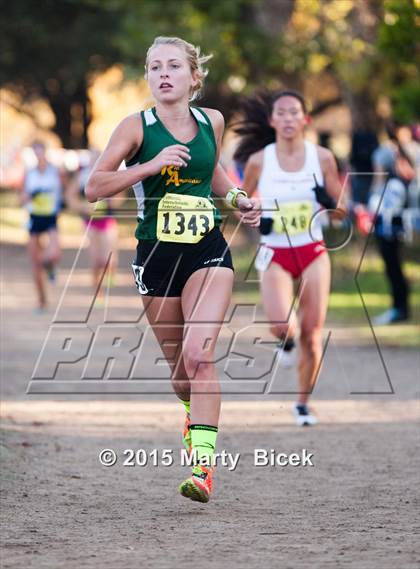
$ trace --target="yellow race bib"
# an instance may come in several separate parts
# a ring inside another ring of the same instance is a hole
[[[180,194],[167,193],[160,201],[158,205],[157,220],[157,238],[162,241],[194,244],[199,242],[202,238],[214,228],[214,209],[210,199]]]
[[[279,234],[287,232],[290,235],[294,235],[308,231],[313,213],[313,208],[311,202],[307,201],[300,201],[302,202],[280,203],[278,204],[279,209],[273,214],[273,230]]]
[[[93,218],[102,218],[107,215],[108,211],[108,204],[106,200],[100,200],[95,203],[95,206],[92,215]]]
[[[35,215],[43,215],[41,216],[53,215],[55,210],[54,205],[54,196],[49,192],[40,192],[35,195],[32,199],[32,213]]]

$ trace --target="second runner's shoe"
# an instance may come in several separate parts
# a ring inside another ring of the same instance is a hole
[[[295,339],[291,338],[285,341],[280,341],[276,349],[279,356],[279,366],[284,369],[290,369],[295,366],[296,360],[296,345],[294,340]]]
[[[296,404],[294,407],[293,412],[297,425],[302,426],[312,426],[317,424],[318,422],[317,418],[310,412],[308,406],[303,404]]]
[[[208,468],[201,465],[196,465],[192,470],[192,475],[181,484],[179,488],[181,495],[192,500],[204,503],[208,503],[212,490],[212,480],[213,468]]]

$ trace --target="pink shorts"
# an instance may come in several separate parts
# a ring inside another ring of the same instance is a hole
[[[294,279],[299,278],[303,272],[317,257],[326,252],[325,243],[322,241],[301,246],[281,248],[269,247],[274,250],[272,261],[276,263],[291,274]]]
[[[90,220],[85,220],[85,224],[91,229],[100,232],[104,232],[115,226],[116,223],[116,219],[112,217],[105,217],[101,218],[96,218],[98,219],[93,218]]]

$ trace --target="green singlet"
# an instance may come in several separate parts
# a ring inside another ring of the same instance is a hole
[[[166,147],[175,144],[182,144],[189,148],[191,159],[186,167],[169,166],[162,168],[161,172],[147,178],[133,187],[139,207],[138,223],[135,235],[138,240],[158,240],[182,243],[196,243],[214,227],[221,224],[221,216],[211,197],[211,185],[215,164],[217,147],[214,133],[210,119],[201,109],[190,107],[191,112],[198,125],[198,133],[189,143],[182,143],[175,139],[159,119],[154,108],[141,112],[144,136],[143,143],[133,158],[126,162],[127,168],[150,161]]]

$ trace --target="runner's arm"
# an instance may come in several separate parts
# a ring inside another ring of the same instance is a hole
[[[258,202],[258,206],[261,210],[261,205],[259,201],[257,187],[259,178],[261,173],[262,165],[262,159],[263,153],[260,151],[250,156],[245,166],[244,173],[244,178],[242,183],[242,187],[249,197],[257,198]],[[241,219],[241,213],[235,210],[234,214],[236,218]],[[260,216],[264,213],[260,211]]]
[[[72,177],[66,186],[65,193],[65,199],[67,203],[70,210],[81,215],[91,215],[92,207],[80,198],[80,178],[79,174]]]
[[[209,117],[211,121],[216,140],[217,147],[216,160],[216,164],[212,180],[212,190],[216,195],[224,198],[229,190],[236,186],[234,184],[219,161],[220,152],[225,125],[224,117],[220,112],[214,109],[204,108],[203,109]]]
[[[263,159],[263,149],[250,156],[246,163],[244,171],[244,180],[242,186],[249,196],[251,196],[257,193],[258,184],[262,169]]]
[[[212,109],[203,109],[209,117],[212,123],[217,145],[216,164],[213,175],[212,184],[212,189],[215,194],[221,197],[225,197],[229,190],[236,186],[231,180],[222,166],[219,161],[220,150],[222,141],[225,123],[223,116],[219,111]],[[249,225],[253,227],[258,227],[260,215],[258,201],[239,194],[236,199],[237,206],[241,214],[241,220]]]
[[[26,205],[30,201],[30,197],[27,191],[26,190],[26,174],[23,179],[21,185],[20,183],[18,187],[19,195],[19,200],[20,204],[22,207]]]
[[[219,161],[220,153],[225,125],[224,117],[218,110],[205,108],[204,110],[209,117],[211,121],[216,140],[217,147],[216,154],[216,164],[213,175],[212,182],[212,190],[216,195],[224,198],[229,189],[233,188],[235,185],[231,180],[223,167]]]
[[[147,163],[130,168],[122,171],[118,171],[122,161],[134,155],[134,154],[141,144],[143,139],[143,135],[141,118],[136,114],[125,118],[115,129],[105,149],[97,161],[90,174],[85,189],[85,193],[88,201],[94,202],[98,199],[110,197],[122,191],[148,176],[148,170]]]
[[[318,145],[318,155],[324,181],[324,186],[319,186],[318,181],[314,175],[314,191],[317,196],[318,202],[329,210],[329,214],[332,219],[341,219],[347,210],[345,189],[341,182],[338,174],[337,163],[332,152],[326,148]],[[327,201],[324,205],[321,198],[319,198],[317,190],[324,194]],[[333,202],[329,206],[328,201]],[[337,210],[335,213],[333,210]]]
[[[335,158],[331,151],[322,147],[318,147],[318,153],[320,160],[321,167],[324,179],[324,187],[329,197],[335,201],[336,205],[336,209],[339,209],[344,212],[346,211],[346,196],[339,179],[337,166]]]
[[[141,145],[143,140],[142,122],[140,116],[137,114],[126,117],[115,130],[106,148],[97,161],[89,177],[85,190],[88,201],[93,202],[99,199],[108,198],[117,194],[150,176],[158,174],[164,166],[186,166],[190,156],[188,147],[180,144],[176,144],[165,147],[156,156],[146,163],[137,165],[125,170],[117,171],[123,161],[132,157]]]

